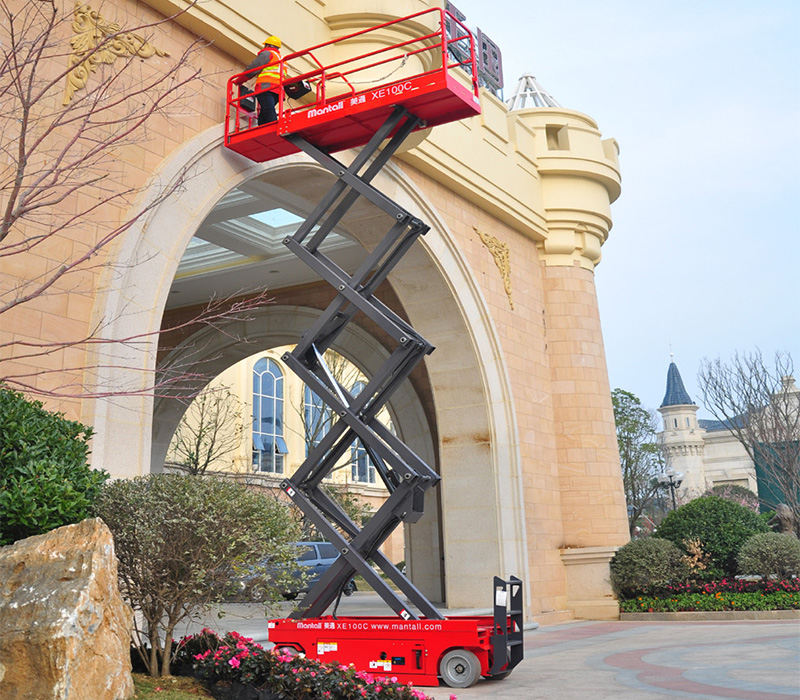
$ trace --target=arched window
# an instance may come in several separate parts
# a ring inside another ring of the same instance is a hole
[[[317,446],[330,429],[333,422],[333,412],[310,387],[304,386],[304,426],[306,450],[306,457],[313,448]]]
[[[284,376],[277,363],[270,359],[262,358],[255,363],[253,375],[253,470],[278,474],[284,474],[284,458],[288,451],[283,435],[283,395]]]
[[[352,481],[357,483],[376,484],[376,469],[366,450],[358,438],[351,444],[351,475]],[[350,392],[354,397],[359,395],[366,385],[363,381],[357,381],[353,386]]]

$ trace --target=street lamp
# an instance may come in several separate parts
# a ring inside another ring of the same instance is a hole
[[[663,474],[662,474],[657,477],[659,483],[666,486],[670,489],[672,502],[673,510],[677,508],[675,492],[680,486],[685,476],[679,472],[669,471]]]

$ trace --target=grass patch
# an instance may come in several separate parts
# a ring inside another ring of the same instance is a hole
[[[213,697],[200,680],[188,677],[166,677],[156,678],[143,674],[133,673],[135,693],[133,697],[136,700],[192,700],[205,699]]]

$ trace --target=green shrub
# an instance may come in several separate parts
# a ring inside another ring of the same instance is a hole
[[[350,700],[434,700],[410,684],[403,684],[379,671],[372,673],[334,661],[328,663],[274,648],[268,651],[251,639],[231,631],[221,639],[208,630],[204,630],[202,640],[196,645],[191,638],[184,638],[180,643],[207,648],[194,656],[194,667],[208,683],[239,690],[237,697],[262,697],[260,691],[267,695],[293,700],[323,699]]]
[[[620,600],[620,612],[699,612],[732,610],[737,611],[800,610],[800,595],[780,591],[769,593],[730,593],[713,595],[703,594],[677,594],[667,597],[642,596],[627,600]]]
[[[691,542],[700,542],[703,551],[711,561],[706,573],[708,577],[717,577],[734,575],[736,571],[736,556],[746,540],[757,533],[765,532],[769,529],[763,519],[747,508],[731,501],[715,496],[705,496],[693,500],[668,514],[653,536],[671,541],[688,554],[687,544]]]
[[[5,545],[30,536],[44,533],[61,526],[78,522],[89,516],[100,486],[109,478],[106,472],[91,469],[88,465],[89,441],[92,435],[92,428],[64,418],[63,414],[46,411],[41,402],[28,399],[19,393],[0,386],[0,545]]]
[[[768,532],[754,535],[745,542],[739,552],[737,559],[739,573],[747,575],[757,575],[766,578],[774,577],[780,580],[787,579],[794,575],[800,575],[800,541],[792,534],[785,533]]]
[[[269,556],[271,566],[286,568],[295,561],[293,544],[299,533],[287,503],[230,480],[171,474],[152,474],[147,477],[110,482],[104,486],[97,501],[96,514],[104,520],[113,534],[119,563],[120,590],[138,613],[134,633],[137,650],[151,675],[169,675],[173,635],[176,625],[207,604],[217,601],[240,567],[257,562]],[[275,587],[267,592],[272,599],[278,599],[280,591]]]
[[[672,543],[666,540],[649,537],[631,541],[618,550],[610,563],[612,587],[619,596],[630,597],[642,592],[656,592],[685,579],[688,572],[681,550]]]

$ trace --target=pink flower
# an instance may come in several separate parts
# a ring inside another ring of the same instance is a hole
[[[456,695],[454,694],[450,694],[449,699],[450,700],[458,700]]]
[[[240,662],[239,658],[235,657],[232,657],[228,662],[231,666],[235,668],[239,668],[240,666]]]

